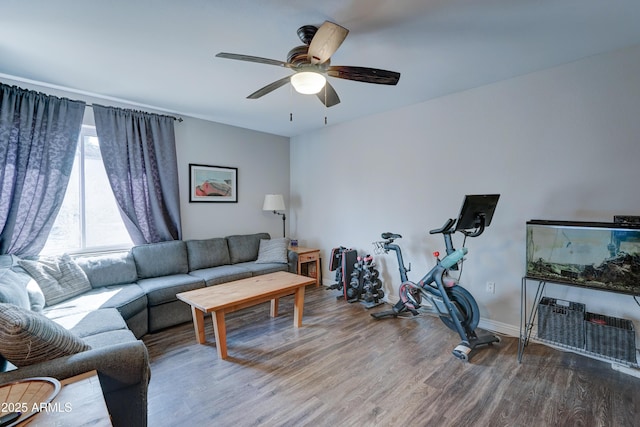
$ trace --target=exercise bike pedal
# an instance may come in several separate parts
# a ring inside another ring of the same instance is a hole
[[[386,310],[388,311],[384,311],[373,313],[371,313],[371,316],[375,319],[380,319],[388,317],[392,317],[396,318],[398,315],[397,311],[391,310]]]

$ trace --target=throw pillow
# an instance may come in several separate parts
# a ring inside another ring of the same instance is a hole
[[[10,303],[25,308],[29,308],[30,304],[29,295],[26,288],[26,284],[30,282],[31,278],[25,274],[21,277],[20,275],[9,268],[0,269],[0,302],[5,303]]]
[[[41,314],[28,311],[12,304],[0,303],[0,353],[17,368],[85,351],[91,348],[82,340],[51,320]]]
[[[290,240],[287,238],[277,238],[275,239],[261,239],[259,248],[258,257],[255,263],[288,263],[288,248]]]
[[[20,259],[16,255],[0,255],[0,302],[5,303],[10,303],[25,308],[31,308],[31,310],[39,312],[43,310],[45,303],[44,295],[35,281],[18,263]]]
[[[67,253],[60,257],[42,258],[35,260],[20,260],[19,263],[36,281],[41,289],[45,297],[46,305],[49,306],[66,300],[92,289],[91,285],[85,273]]]
[[[35,280],[31,278],[28,283],[26,287],[27,292],[29,297],[31,311],[38,312],[42,312],[46,304],[46,300],[42,291]]]

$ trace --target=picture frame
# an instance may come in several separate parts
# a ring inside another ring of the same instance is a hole
[[[230,167],[196,164],[189,164],[189,202],[195,203],[199,202],[214,203],[238,203],[238,168]]]

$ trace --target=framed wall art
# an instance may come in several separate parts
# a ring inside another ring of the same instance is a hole
[[[195,164],[189,164],[189,202],[205,202],[234,203],[238,203],[238,168]]]

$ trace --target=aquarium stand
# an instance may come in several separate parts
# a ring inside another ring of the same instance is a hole
[[[640,368],[635,354],[630,358],[629,347],[635,348],[634,344],[624,342],[625,335],[631,340],[635,340],[635,332],[630,321],[627,329],[621,328],[617,333],[623,337],[617,336],[614,340],[620,348],[608,345],[606,349],[595,346],[576,345],[576,336],[580,336],[580,331],[563,331],[561,327],[574,328],[584,327],[584,317],[585,309],[583,304],[571,303],[565,306],[557,308],[552,306],[556,300],[544,297],[544,291],[547,282],[524,276],[521,282],[521,297],[520,330],[518,352],[518,362],[521,364],[525,349],[531,339],[533,329],[536,324],[536,316],[539,321],[549,321],[549,328],[544,336],[536,335],[535,340],[539,342],[605,361],[631,368]],[[527,300],[527,282],[537,283],[533,300],[530,306]],[[559,313],[561,314],[561,320],[551,319],[544,316],[553,316]],[[549,312],[540,311],[541,305],[545,309],[550,306]],[[582,315],[583,323],[576,321]],[[557,283],[561,285],[572,286],[564,283]],[[584,340],[584,330],[582,336]]]
[[[538,285],[534,297],[531,311],[528,314],[527,309],[528,305],[527,300],[527,281],[530,280],[526,277],[523,277],[521,281],[520,330],[519,335],[518,358],[518,362],[521,363],[525,348],[528,344],[531,338],[532,331],[535,324],[535,320],[538,310],[536,309],[544,293],[546,282],[542,281],[538,281]]]

